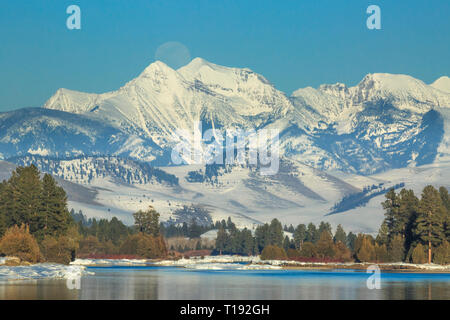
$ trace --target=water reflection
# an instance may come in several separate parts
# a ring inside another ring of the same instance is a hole
[[[417,299],[450,299],[450,274],[406,274],[382,273],[381,289],[369,290],[365,284],[369,275],[364,272],[350,271],[289,271],[285,270],[267,271],[195,271],[183,269],[162,267],[115,267],[113,268],[89,268],[96,274],[82,277],[80,290],[69,290],[65,280],[0,281],[0,299],[195,299],[222,299],[226,300],[243,299],[384,299],[392,300]]]

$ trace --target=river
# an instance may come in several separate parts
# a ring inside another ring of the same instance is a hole
[[[167,299],[222,299],[226,300],[241,299],[263,300],[268,299],[364,299],[450,299],[450,274],[428,273],[398,273],[382,272],[380,276],[380,288],[369,289],[366,282],[371,275],[359,270],[196,270],[175,267],[133,266],[122,267],[116,266],[108,267],[88,267],[89,274],[83,276],[77,280],[53,279],[18,280],[0,281],[0,299]]]

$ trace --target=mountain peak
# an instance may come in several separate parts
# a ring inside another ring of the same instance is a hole
[[[156,72],[167,72],[167,71],[171,72],[176,71],[163,62],[158,60],[156,61],[155,61],[145,68],[141,74],[142,75],[150,74],[154,74]]]
[[[434,82],[429,86],[431,86],[435,88],[445,92],[450,93],[450,78],[447,76],[443,76],[439,78]]]

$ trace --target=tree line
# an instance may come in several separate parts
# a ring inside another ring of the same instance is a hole
[[[321,222],[318,227],[312,223],[295,226],[282,226],[278,219],[273,219],[270,224],[266,223],[257,227],[253,233],[246,228],[239,230],[230,220],[226,223],[220,225],[218,229],[215,252],[219,253],[249,255],[261,254],[261,258],[274,259],[332,260],[337,261],[375,262],[401,262],[450,264],[450,197],[448,191],[445,187],[440,187],[438,191],[432,186],[426,186],[423,190],[420,200],[413,191],[403,188],[398,194],[393,188],[385,194],[386,199],[382,204],[385,214],[385,218],[376,237],[364,233],[355,234],[351,232],[346,233],[342,225],[338,225],[334,234],[330,224],[326,222]],[[283,230],[293,234],[292,238],[283,235]]]

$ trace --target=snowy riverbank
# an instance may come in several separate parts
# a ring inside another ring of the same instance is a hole
[[[43,279],[47,278],[64,279],[71,279],[78,278],[84,275],[92,274],[86,270],[86,267],[78,265],[65,265],[57,264],[43,263],[27,266],[10,266],[0,265],[0,281],[8,280],[31,279]]]
[[[357,263],[353,262],[341,263],[317,262],[304,262],[288,260],[261,260],[259,256],[239,256],[224,255],[218,256],[192,257],[188,259],[168,260],[124,259],[77,259],[70,265],[79,266],[140,266],[149,265],[158,266],[179,267],[196,270],[253,270],[257,269],[262,270],[268,270],[296,268],[307,269],[364,269],[376,263]],[[450,265],[444,266],[433,264],[390,263],[380,263],[376,264],[381,270],[392,271],[432,272],[450,272]]]

